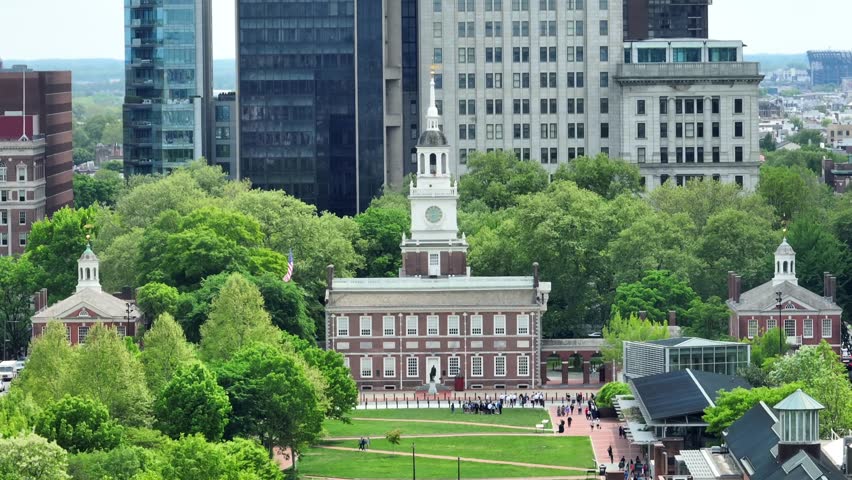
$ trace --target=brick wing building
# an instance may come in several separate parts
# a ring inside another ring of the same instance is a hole
[[[779,317],[783,321],[781,325],[787,337],[787,343],[794,346],[819,344],[824,339],[839,353],[841,345],[841,307],[835,303],[836,278],[828,273],[824,273],[824,290],[822,296],[797,285],[795,252],[785,238],[776,250],[774,263],[775,273],[773,279],[747,292],[741,293],[741,278],[731,271],[728,276],[728,297],[727,304],[731,310],[729,327],[731,336],[738,338],[753,338],[764,333],[769,329],[779,327]]]
[[[91,327],[95,324],[102,324],[108,327],[116,328],[120,336],[131,336],[136,335],[138,314],[134,303],[103,292],[99,278],[99,260],[88,245],[78,261],[78,282],[75,293],[69,297],[37,312],[32,318],[32,333],[34,338],[41,335],[49,322],[61,322],[65,325],[69,343],[73,345],[84,343]]]
[[[433,79],[430,104],[426,118],[427,127],[419,140],[417,150],[417,182],[411,186],[411,237],[401,240],[403,263],[399,278],[335,279],[333,267],[329,267],[328,288],[326,295],[327,347],[343,354],[360,390],[393,390],[419,387],[429,382],[434,370],[435,382],[459,388],[530,388],[541,385],[542,379],[537,367],[541,346],[541,316],[546,310],[550,284],[539,280],[537,266],[531,266],[533,275],[526,277],[473,277],[466,262],[467,243],[464,235],[459,236],[457,221],[458,189],[450,174],[451,150],[439,126],[440,119],[435,103]]]

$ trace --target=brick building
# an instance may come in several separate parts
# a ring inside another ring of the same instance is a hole
[[[84,343],[91,327],[98,323],[117,329],[119,336],[132,336],[136,334],[139,315],[134,302],[111,295],[102,290],[99,277],[99,260],[88,245],[78,261],[78,282],[75,293],[69,297],[37,312],[32,318],[32,334],[34,338],[42,334],[48,323],[58,321],[65,325],[68,339],[72,345]]]
[[[36,72],[17,66],[10,69],[0,68],[0,255],[13,255],[23,253],[32,224],[73,202],[72,180],[73,176],[71,100],[71,72]]]
[[[839,354],[841,345],[841,320],[842,308],[835,303],[836,285],[836,278],[828,273],[824,273],[824,291],[822,296],[797,285],[795,252],[785,238],[776,250],[774,263],[775,273],[773,279],[747,292],[741,293],[741,278],[733,272],[728,274],[728,297],[727,304],[731,310],[729,326],[731,336],[735,338],[753,338],[779,325],[779,316],[783,321],[782,327],[786,335],[788,344],[797,347],[803,345],[816,345],[825,339]]]
[[[418,141],[416,183],[411,186],[411,237],[402,239],[403,264],[399,278],[334,278],[334,268],[329,266],[328,287],[326,295],[327,347],[343,354],[355,380],[361,390],[391,390],[421,387],[429,382],[434,367],[436,383],[455,388],[532,388],[542,384],[541,372],[537,368],[541,347],[541,317],[546,310],[550,284],[539,280],[537,265],[532,266],[532,277],[473,277],[466,262],[467,243],[464,235],[459,236],[457,224],[458,188],[450,173],[452,151],[439,127],[440,118],[435,103],[433,79],[425,130]]]

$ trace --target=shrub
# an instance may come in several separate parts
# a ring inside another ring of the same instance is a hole
[[[631,391],[628,385],[622,382],[610,382],[601,389],[596,397],[597,406],[603,408],[609,408],[613,406],[612,402],[615,396],[620,395],[630,395]]]

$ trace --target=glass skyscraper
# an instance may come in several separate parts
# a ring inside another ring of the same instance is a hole
[[[208,120],[212,93],[211,0],[125,0],[125,71],[126,93],[123,111],[124,129],[124,162],[126,174],[166,173],[196,158],[209,155]]]
[[[366,208],[387,181],[401,183],[402,174],[401,51],[399,46],[400,12],[399,0],[341,1],[323,2],[299,0],[237,0],[238,49],[239,155],[241,177],[250,179],[255,187],[282,190],[318,207],[340,214],[353,214]]]

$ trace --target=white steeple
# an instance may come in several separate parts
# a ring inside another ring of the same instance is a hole
[[[430,101],[426,116],[426,130],[435,131],[440,131],[439,126],[440,118],[436,103],[435,94],[435,84],[434,73],[432,73],[430,81]]]
[[[772,281],[773,287],[786,281],[798,286],[795,270],[795,252],[787,242],[786,236],[775,252],[775,274]]]
[[[99,279],[99,259],[94,253],[91,248],[91,244],[87,242],[87,247],[78,260],[78,282],[76,290],[78,292],[87,288],[99,291],[102,289]],[[90,238],[87,234],[87,240]]]

